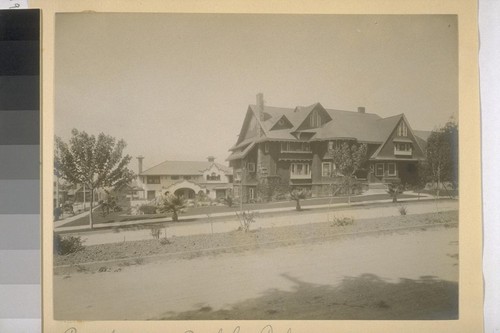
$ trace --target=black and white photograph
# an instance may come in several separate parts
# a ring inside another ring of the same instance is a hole
[[[459,219],[460,185],[459,132],[465,121],[459,113],[459,22],[457,14],[393,15],[157,13],[109,13],[83,12],[55,14],[54,61],[54,111],[52,215],[53,243],[53,320],[62,321],[309,320],[459,321],[460,225],[481,222]]]

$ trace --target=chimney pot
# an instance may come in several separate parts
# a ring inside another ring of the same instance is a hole
[[[143,161],[144,157],[141,155],[137,157],[138,161],[138,173],[141,174],[143,170]]]
[[[365,107],[358,107],[358,113],[365,113]]]
[[[264,100],[263,93],[258,93],[256,96],[256,104],[258,109],[260,121],[264,121]]]
[[[214,162],[215,161],[215,157],[213,156],[208,156],[207,158],[209,162]]]

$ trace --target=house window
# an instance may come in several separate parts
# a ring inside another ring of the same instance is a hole
[[[255,198],[255,193],[254,188],[250,187],[249,190],[249,199],[252,200]]]
[[[247,170],[250,172],[255,172],[255,163],[247,163]]]
[[[387,164],[388,170],[388,176],[395,176],[397,175],[396,168],[396,164],[394,163],[389,163]]]
[[[308,153],[312,151],[308,142],[282,142],[281,145],[281,152],[291,152]]]
[[[323,162],[322,165],[322,177],[330,177],[332,172],[332,163],[330,162]]]
[[[412,149],[412,148],[411,144],[407,143],[396,143],[395,146],[397,151],[411,151]]]
[[[210,181],[220,181],[220,175],[218,175],[214,172],[210,173],[212,174],[206,176],[207,180]]]
[[[328,149],[329,151],[333,150],[334,144],[334,142],[333,141],[329,141],[328,144]]]
[[[409,143],[395,143],[394,146],[394,154],[397,155],[411,156],[412,154],[412,145]]]
[[[234,176],[234,180],[239,181],[241,181],[242,177],[242,171],[240,170],[238,171],[236,171]]]
[[[321,126],[321,117],[318,111],[316,110],[314,110],[311,115],[310,118],[310,125],[312,128],[316,128]]]
[[[160,184],[160,176],[147,176],[147,184]]]
[[[379,177],[380,177],[384,176],[384,164],[382,163],[377,163],[375,169],[375,175]]]
[[[183,177],[185,180],[190,180],[191,178],[192,177],[188,175]]]
[[[291,173],[291,178],[299,178],[306,179],[311,178],[311,174],[310,165],[307,163],[291,163],[290,169]]]
[[[267,141],[264,145],[264,149],[265,153],[269,153],[269,144]]]
[[[399,126],[398,129],[398,136],[406,137],[407,135],[407,126],[405,122],[403,121],[402,121]]]
[[[172,175],[171,178],[173,180],[178,180],[179,178],[179,176],[177,175]]]

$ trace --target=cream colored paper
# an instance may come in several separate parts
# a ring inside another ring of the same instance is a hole
[[[42,8],[43,48],[42,52],[43,100],[42,138],[43,152],[43,322],[44,332],[146,332],[350,332],[481,332],[483,303],[481,253],[482,245],[480,165],[480,127],[479,104],[477,5],[475,1],[465,0],[437,1],[390,1],[372,0],[350,1],[158,1],[56,1],[29,1],[30,8]],[[52,172],[54,126],[53,122],[54,96],[54,48],[55,13],[84,11],[108,12],[180,12],[217,13],[284,13],[309,14],[458,14],[459,56],[459,108],[460,130],[460,221],[459,241],[460,245],[459,320],[443,321],[230,321],[178,321],[174,322],[156,321],[140,322],[136,321],[118,322],[113,321],[77,322],[53,321],[52,274]]]

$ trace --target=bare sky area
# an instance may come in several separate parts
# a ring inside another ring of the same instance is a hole
[[[431,130],[458,114],[458,61],[457,18],[453,15],[302,15],[180,14],[56,14],[55,107],[55,133],[67,140],[73,127],[94,134],[103,132],[125,140],[128,144],[126,152],[133,156],[143,155],[145,169],[166,160],[203,160],[210,155],[216,156],[216,161],[226,164],[227,150],[236,142],[248,105],[255,103],[255,94],[263,92],[266,105],[292,108],[298,105],[308,105],[319,102],[326,108],[356,111],[358,106],[366,106],[366,111],[384,117],[405,113],[413,129]],[[136,170],[136,159],[131,166]]]

